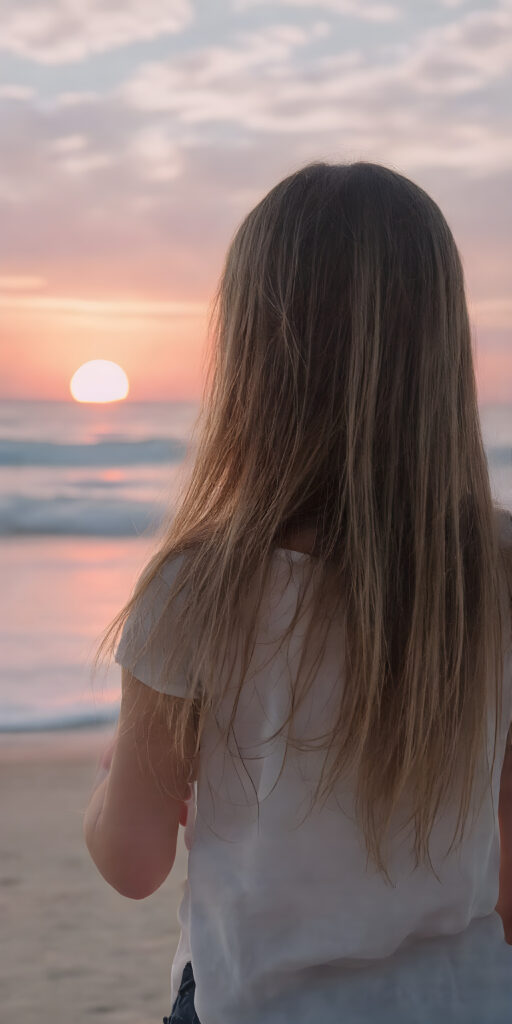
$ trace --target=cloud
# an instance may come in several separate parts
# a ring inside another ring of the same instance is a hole
[[[19,281],[18,287],[20,291],[31,291],[30,278],[0,278],[0,309],[30,313],[49,313],[80,317],[93,317],[110,318],[116,321],[126,318],[161,319],[171,317],[203,317],[207,308],[205,303],[197,302],[131,300],[123,299],[96,300],[71,297],[48,296],[36,297],[25,295],[13,296],[1,294],[3,290],[13,286],[3,282]]]
[[[46,282],[44,278],[34,275],[17,275],[13,274],[9,275],[2,274],[0,277],[0,293],[7,292],[31,292],[43,288]]]
[[[88,97],[84,104],[63,105],[4,99],[0,119],[0,146],[3,156],[0,172],[0,261],[6,274],[30,275],[35,265],[47,279],[49,292],[97,294],[172,295],[183,299],[208,293],[217,272],[218,248],[233,222],[233,197],[241,180],[257,186],[260,171],[236,139],[229,143],[206,139],[205,133],[174,125],[173,118],[141,115],[112,96]],[[266,161],[271,172],[279,166],[278,152]],[[233,156],[225,167],[226,153],[230,146]]]
[[[93,104],[100,101],[100,94],[91,90],[83,91],[75,91],[63,92],[59,94],[55,104],[58,108],[71,107],[82,107],[86,104]]]
[[[171,181],[179,177],[183,170],[183,161],[180,149],[169,137],[168,131],[165,125],[153,124],[135,132],[129,144],[128,151],[130,155],[135,161],[143,178],[151,182],[166,182]]]
[[[512,323],[512,299],[508,298],[503,298],[493,299],[491,298],[470,303],[470,311],[472,319],[479,328],[494,329],[492,330],[508,329]],[[507,340],[507,348],[509,348],[509,340]]]
[[[455,21],[419,32],[415,38],[388,46],[383,53],[363,53],[359,48],[315,57],[314,63],[308,60],[308,30],[288,25],[275,25],[259,31],[236,33],[229,45],[204,47],[169,60],[144,63],[120,88],[119,97],[139,112],[167,114],[175,124],[205,126],[218,132],[234,125],[244,139],[268,133],[297,137],[297,153],[317,148],[327,136],[357,156],[370,153],[413,167],[430,166],[458,167],[470,174],[484,174],[495,167],[512,167],[512,143],[499,110],[493,117],[483,116],[479,92],[502,80],[512,66],[512,10],[504,5],[495,9],[467,13]]]
[[[47,147],[49,156],[59,168],[67,174],[78,175],[83,175],[108,166],[114,162],[114,155],[96,150],[85,135],[75,134],[65,134],[49,141]]]
[[[87,138],[82,135],[74,134],[59,137],[53,140],[51,144],[52,149],[58,154],[62,154],[66,155],[70,153],[75,153],[78,151],[83,151],[87,146]]]
[[[4,84],[0,86],[0,99],[21,100],[29,99],[34,96],[34,91],[28,87],[14,84]]]
[[[414,78],[417,89],[431,92],[469,93],[485,87],[512,71],[512,6],[505,2],[493,9],[472,11],[459,20],[426,32],[416,54],[412,55],[407,62],[410,75]]]
[[[0,145],[3,155],[0,171],[0,258],[13,275],[30,275],[36,267],[48,280],[48,294],[80,294],[79,281],[90,293],[190,297],[210,293],[235,225],[275,182],[308,160],[343,161],[365,159],[392,166],[425,184],[437,186],[441,208],[448,182],[453,183],[446,207],[457,212],[456,225],[474,224],[474,232],[463,239],[486,294],[506,294],[504,268],[510,258],[510,223],[506,182],[512,165],[512,146],[506,97],[511,60],[510,5],[500,4],[491,9],[444,13],[448,23],[416,30],[402,22],[391,43],[381,47],[373,31],[371,43],[349,49],[336,20],[257,25],[254,29],[237,19],[210,44],[190,40],[168,58],[143,62],[128,72],[124,81],[109,92],[78,92],[72,87],[56,98],[41,100],[10,85],[1,96]]]
[[[192,4],[187,0],[117,0],[45,0],[4,0],[2,7],[2,48],[41,63],[52,64],[81,60],[91,54],[102,52],[138,41],[152,39],[162,34],[180,32],[191,23],[193,16]]]
[[[288,79],[290,59],[295,48],[307,46],[311,34],[298,26],[278,24],[263,30],[237,32],[232,45],[211,45],[177,57],[168,62],[149,62],[142,65],[132,78],[119,88],[118,96],[138,110],[166,111],[176,113],[183,122],[195,122],[242,121],[249,127],[258,127],[262,108],[266,106],[269,97],[276,97],[276,78],[280,92],[283,88],[282,82]]]
[[[396,4],[368,2],[368,0],[277,0],[277,3],[283,6],[316,10],[321,9],[340,15],[345,15],[362,20],[377,22],[388,22],[397,20],[401,15],[400,9]],[[276,6],[276,0],[237,0],[233,0],[233,10],[242,11],[256,6],[267,5],[272,1],[272,6]]]

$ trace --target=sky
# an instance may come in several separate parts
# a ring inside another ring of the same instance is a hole
[[[509,401],[512,395],[512,242],[511,135],[512,0],[479,3],[456,0],[199,0],[3,0],[0,60],[0,397],[69,399],[69,380],[80,364],[92,358],[118,361],[130,377],[132,400],[198,398],[202,390],[208,311],[230,240],[248,212],[276,182],[310,160],[341,162],[363,159],[385,164],[413,179],[434,197],[446,216],[462,255],[473,333],[480,402]]]

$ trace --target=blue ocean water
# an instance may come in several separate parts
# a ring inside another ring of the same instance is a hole
[[[164,512],[173,506],[178,484],[183,480],[183,457],[191,448],[191,438],[198,411],[197,403],[177,402],[87,404],[5,400],[0,402],[0,545],[2,573],[0,620],[0,732],[78,727],[117,719],[121,669],[114,663],[104,677],[91,681],[91,657],[101,632],[126,601],[137,576],[152,550],[152,537]],[[512,510],[512,406],[487,405],[479,410],[494,496]]]
[[[0,406],[0,558],[3,572],[0,605],[0,732],[80,727],[117,719],[120,688],[120,670],[117,664],[92,676],[92,656],[101,633],[128,598],[139,573],[153,549],[152,538],[163,513],[172,507],[178,481],[183,478],[183,460],[199,408],[192,402],[83,404],[72,402],[1,401]]]
[[[0,405],[0,535],[138,536],[157,520],[174,469],[182,460],[199,407],[193,403],[111,403],[100,405],[65,402],[2,401]]]

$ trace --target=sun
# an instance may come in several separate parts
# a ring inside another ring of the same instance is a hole
[[[129,389],[129,382],[125,371],[114,361],[98,359],[86,362],[77,369],[70,381],[70,390],[73,397],[77,402],[102,403],[122,400],[127,396]]]

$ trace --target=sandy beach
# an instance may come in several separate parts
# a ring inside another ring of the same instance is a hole
[[[36,734],[3,735],[0,739],[2,829],[0,837],[0,998],[2,1024],[85,1024],[93,1019],[115,1024],[151,1024],[170,1012],[170,967],[179,936],[177,909],[186,872],[186,851],[181,827],[175,867],[162,887],[145,901],[134,901],[121,897],[103,880],[89,856],[82,838],[82,816],[89,798],[100,753],[112,735],[113,728]]]

